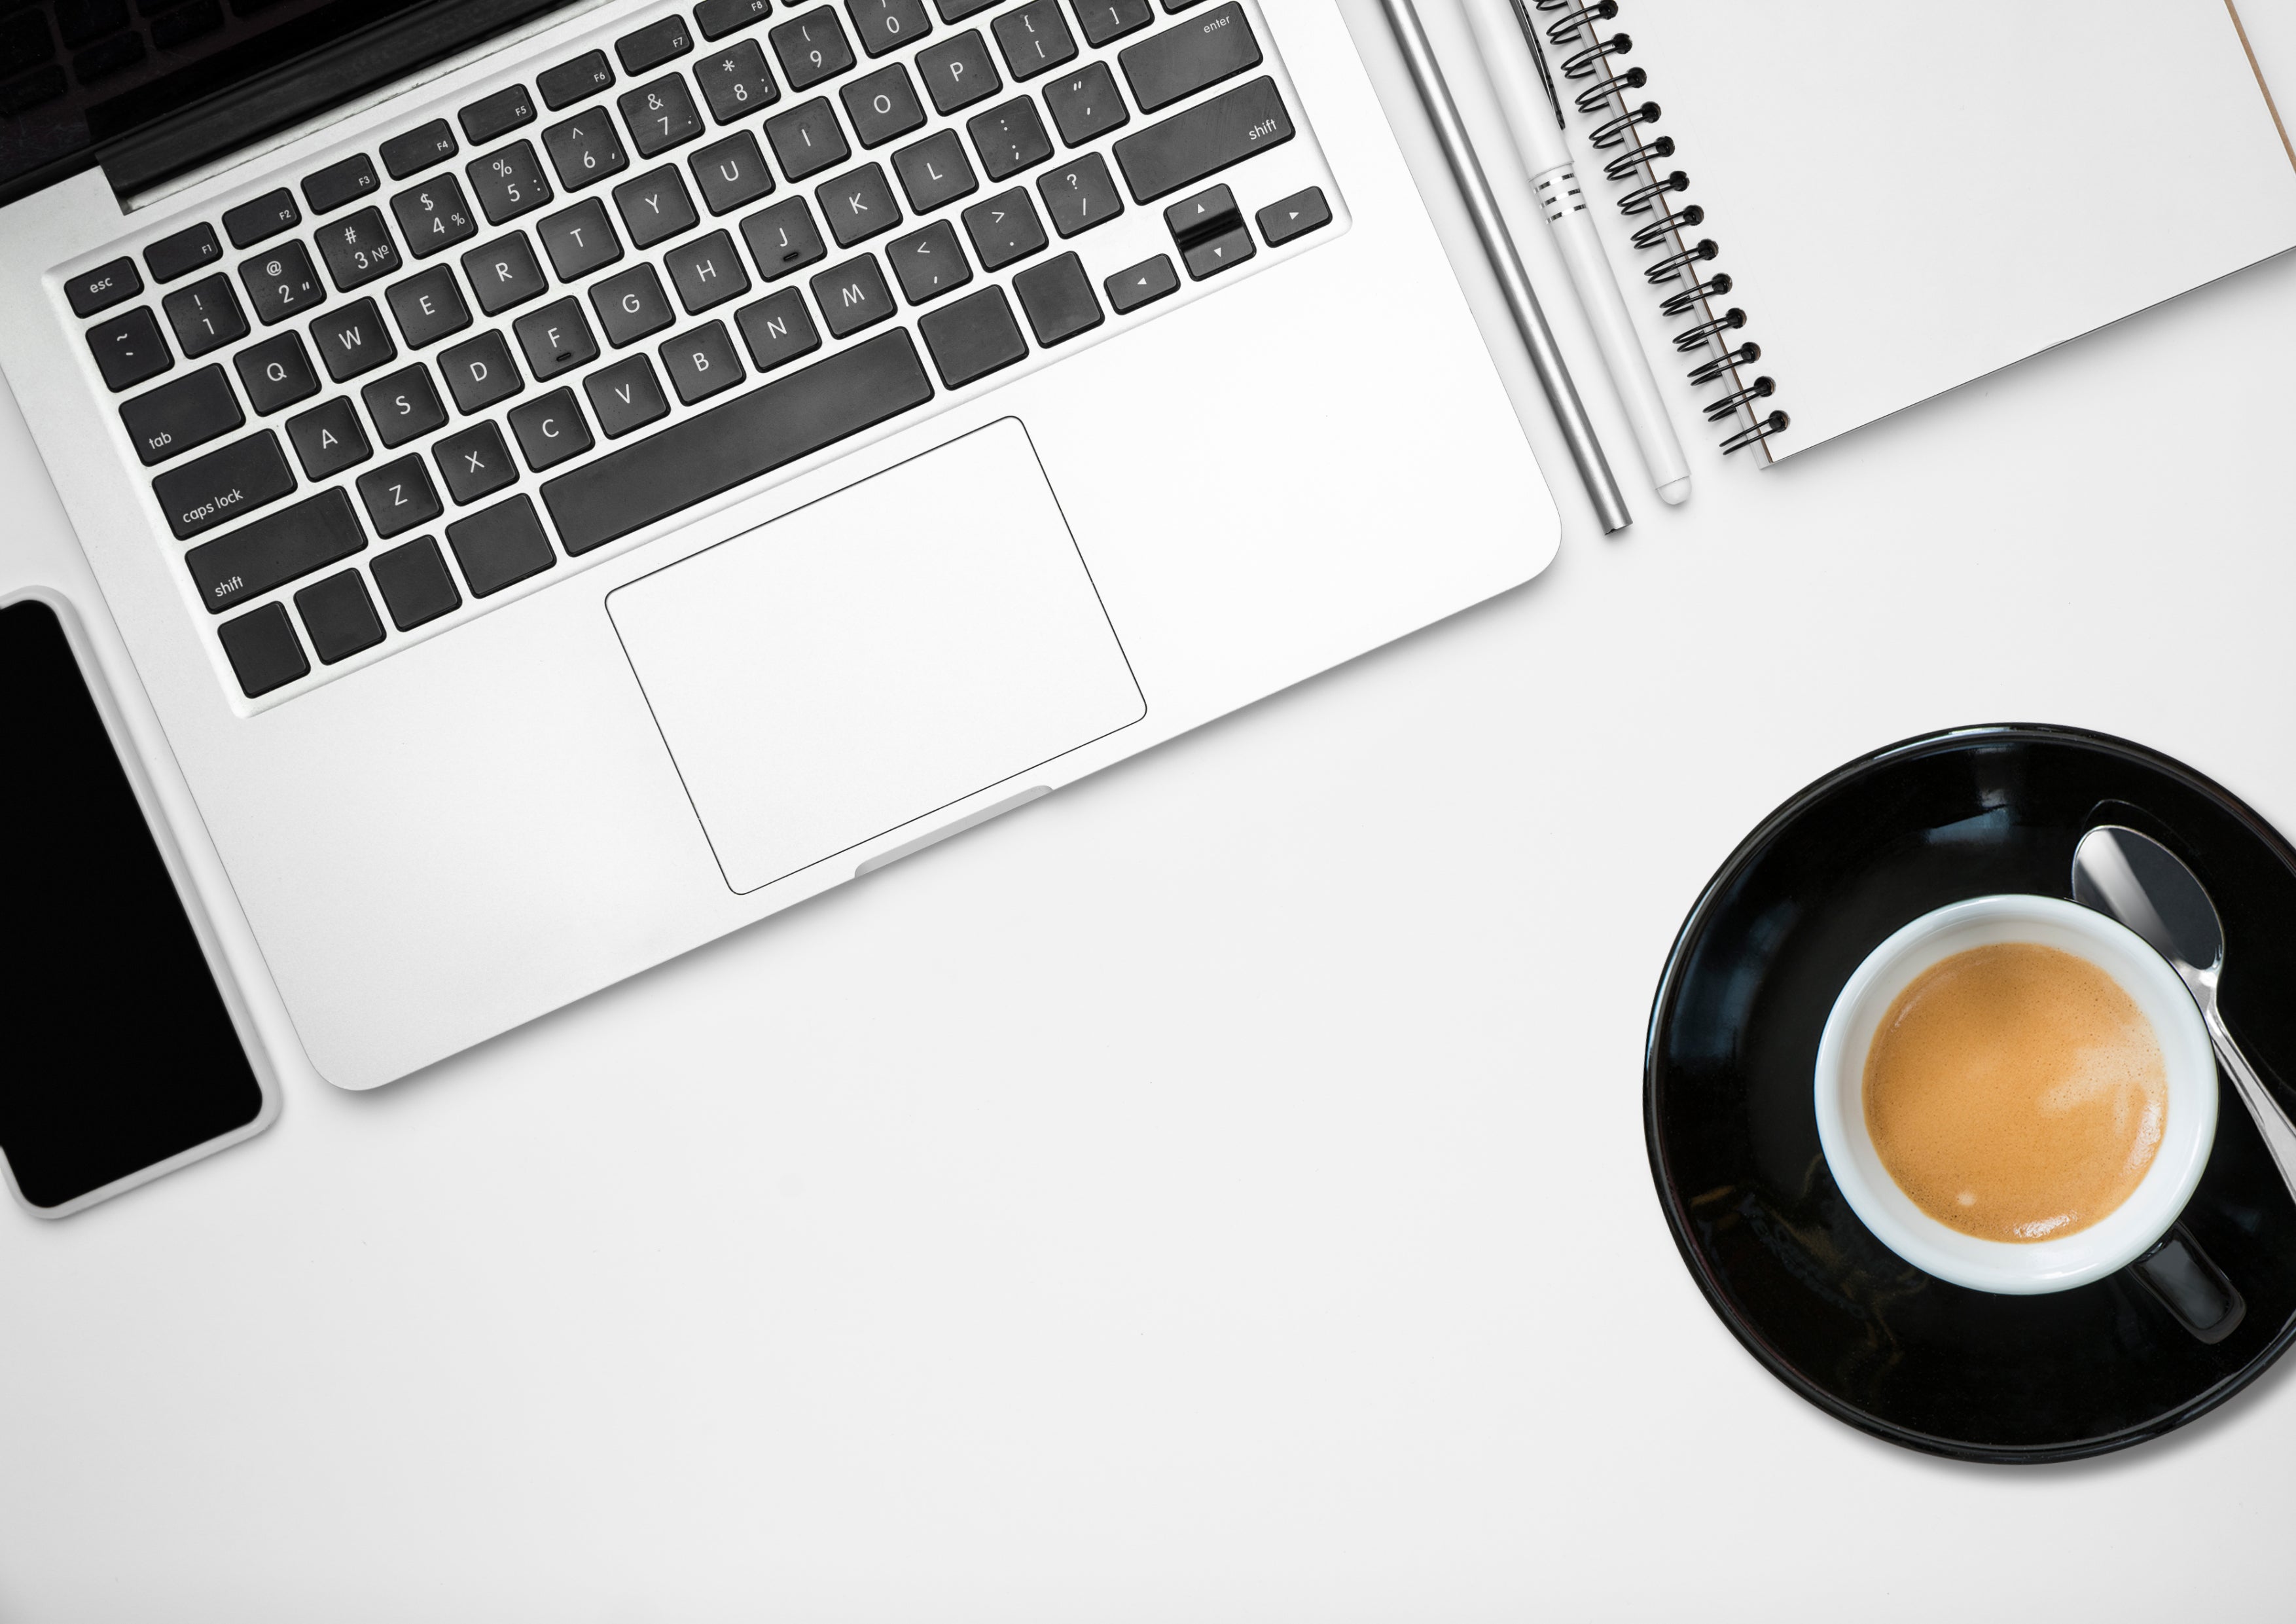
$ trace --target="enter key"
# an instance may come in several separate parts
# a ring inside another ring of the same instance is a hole
[[[1123,50],[1118,59],[1142,111],[1149,113],[1260,64],[1262,54],[1241,5],[1230,2]]]

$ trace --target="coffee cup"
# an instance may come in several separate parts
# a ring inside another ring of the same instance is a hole
[[[1963,901],[1924,915],[1901,928],[1867,956],[1839,994],[1822,1033],[1815,1071],[1816,1112],[1824,1159],[1843,1197],[1870,1231],[1900,1258],[1932,1275],[1977,1291],[2021,1295],[2064,1291],[2098,1280],[2141,1259],[2153,1259],[2151,1274],[2214,1267],[2169,1234],[2202,1177],[2212,1146],[2218,1114],[2218,1077],[2209,1037],[2192,997],[2174,969],[2135,933],[2108,916],[2064,900],[2035,895],[1996,895]],[[2117,1204],[2077,1229],[2032,1239],[1997,1239],[1967,1232],[1932,1217],[1894,1177],[1876,1144],[1866,1108],[1868,1059],[1885,1020],[1915,981],[1958,955],[2005,944],[2026,944],[2070,955],[2102,973],[2143,1014],[2158,1043],[2164,1105],[2150,1163]],[[2180,1287],[2139,1273],[2196,1334],[2209,1339],[2224,1315],[2202,1301],[2195,1315],[2171,1299]],[[2159,1261],[2165,1237],[2176,1256]]]

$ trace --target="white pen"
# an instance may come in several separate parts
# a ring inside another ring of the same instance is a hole
[[[1690,472],[1579,186],[1563,132],[1561,111],[1534,53],[1538,47],[1509,0],[1463,0],[1486,69],[1515,142],[1520,160],[1546,214],[1660,500],[1679,504],[1690,493]]]

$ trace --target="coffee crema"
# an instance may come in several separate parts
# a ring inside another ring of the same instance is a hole
[[[1924,1213],[1959,1232],[1991,1241],[2033,1243],[2074,1234],[2109,1216],[2137,1188],[2163,1142],[2168,1101],[2166,1062],[2152,1023],[2125,989],[2100,967],[2073,954],[2038,944],[2002,942],[1955,954],[1923,972],[1891,1003],[1869,1048],[1862,1082],[1868,1135],[1890,1177]]]

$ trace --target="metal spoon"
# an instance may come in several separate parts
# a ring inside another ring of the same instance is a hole
[[[2292,1194],[2296,1194],[2296,1127],[2245,1059],[2226,1027],[2218,1007],[2218,984],[2224,966],[2225,947],[2222,924],[2204,888],[2184,863],[2159,842],[2126,826],[2099,825],[2083,835],[2071,867],[2074,900],[2124,923],[2167,959],[2183,979],[2200,1009],[2218,1057],[2258,1128]]]

